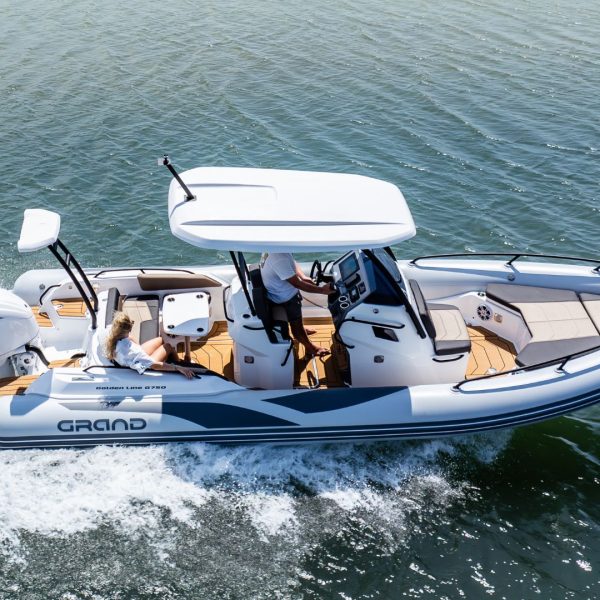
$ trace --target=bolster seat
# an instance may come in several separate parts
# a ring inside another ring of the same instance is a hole
[[[269,340],[272,344],[290,343],[290,337],[287,316],[284,309],[280,306],[274,304],[268,299],[266,290],[263,283],[259,265],[249,265],[249,277],[251,285],[252,302],[256,311],[256,315],[260,318],[262,322]]]
[[[470,337],[460,310],[454,306],[439,304],[428,304],[429,314],[436,333],[433,341],[436,355],[446,355],[464,353],[469,353],[471,349],[471,344]]]
[[[435,355],[447,355],[463,353],[469,353],[471,349],[470,338],[463,318],[459,309],[451,305],[427,303],[416,280],[409,280],[409,284],[412,291],[416,306],[426,332],[433,342]]]

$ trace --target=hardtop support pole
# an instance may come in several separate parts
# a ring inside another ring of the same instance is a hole
[[[239,278],[247,301],[252,315],[255,316],[256,312],[250,296],[247,284],[247,277],[240,265],[240,263],[245,265],[245,261],[241,252],[239,253],[240,257],[239,262],[235,252],[229,251],[237,274]]]
[[[81,296],[90,314],[92,322],[92,329],[97,329],[97,313],[98,301],[97,296],[87,277],[78,263],[61,241],[57,239],[54,243],[48,246],[49,249],[56,258],[67,273]],[[84,282],[94,301],[93,307],[89,297],[84,290],[81,284],[71,269],[71,264],[73,264]],[[66,253],[64,258],[60,253],[59,249]]]
[[[87,276],[74,256],[60,239],[56,239],[56,244],[65,254],[66,259],[69,266],[73,265],[84,283],[93,301],[93,306],[94,312],[98,312],[98,298],[96,293]]]
[[[191,193],[191,191],[183,181],[172,165],[167,154],[162,159],[158,159],[158,163],[166,166],[173,176],[184,190],[186,194],[186,201],[192,200],[197,198]]]

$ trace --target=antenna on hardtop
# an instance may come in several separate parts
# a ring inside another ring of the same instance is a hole
[[[196,198],[191,192],[187,186],[183,181],[172,165],[167,154],[162,157],[158,159],[158,166],[162,165],[166,166],[173,176],[178,182],[186,193],[186,201],[192,200]]]

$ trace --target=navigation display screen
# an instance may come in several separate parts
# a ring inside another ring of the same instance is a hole
[[[339,265],[341,279],[345,281],[346,280],[359,270],[360,267],[356,255],[352,254],[342,261]]]

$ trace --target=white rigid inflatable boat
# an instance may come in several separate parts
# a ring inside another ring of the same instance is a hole
[[[26,210],[18,246],[22,253],[49,247],[64,269],[30,270],[18,278],[12,291],[0,290],[0,447],[7,448],[51,447],[196,441],[234,443],[375,440],[445,436],[522,425],[573,411],[600,401],[600,261],[567,257],[533,257],[529,255],[458,255],[396,260],[391,248],[416,234],[412,217],[400,190],[390,183],[356,175],[233,168],[196,168],[178,175],[165,156],[164,163],[174,175],[167,200],[172,234],[194,246],[231,252],[232,265],[165,268],[82,269],[59,238],[60,216],[42,209]],[[311,269],[316,282],[332,281],[336,291],[330,296],[303,294],[303,317],[317,344],[332,349],[327,357],[311,358],[291,339],[285,317],[267,300],[258,265],[248,265],[244,253],[271,252],[337,252],[338,259],[323,266],[316,260]],[[173,373],[123,369],[105,360],[99,341],[117,309],[132,315],[140,342],[160,334],[205,371],[192,381]]]

